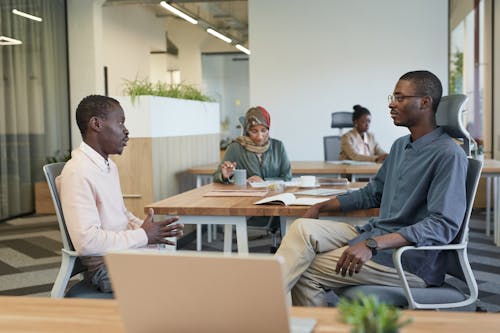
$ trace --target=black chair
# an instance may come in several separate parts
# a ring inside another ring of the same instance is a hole
[[[405,246],[393,251],[393,261],[401,280],[401,287],[395,287],[376,285],[361,285],[345,287],[334,290],[339,297],[345,297],[349,299],[356,299],[360,293],[374,295],[381,301],[401,307],[408,307],[412,309],[441,309],[460,308],[465,310],[474,309],[478,294],[478,287],[468,260],[467,251],[469,228],[469,221],[482,167],[482,161],[469,158],[466,182],[466,210],[461,228],[456,238],[451,244],[438,246]],[[445,282],[441,287],[417,288],[410,288],[404,274],[401,262],[401,255],[407,251],[421,251],[424,250],[439,250],[448,252],[447,274]],[[436,115],[437,124],[444,128],[449,135],[462,141],[462,146],[468,155],[470,155],[470,135],[462,125],[463,106],[468,98],[464,95],[443,96]]]
[[[337,128],[339,131],[339,135],[327,136],[323,137],[324,151],[324,161],[335,161],[339,160],[339,156],[341,145],[341,140],[342,130],[345,128],[353,128],[352,117],[352,112],[346,111],[340,111],[331,113],[331,128]]]
[[[79,281],[74,285],[65,293],[70,278],[86,271],[86,267],[82,265],[72,243],[66,226],[61,204],[55,182],[56,177],[59,176],[66,162],[60,162],[58,163],[53,163],[43,166],[43,171],[46,178],[54,205],[60,230],[63,247],[61,250],[62,259],[60,268],[54,284],[51,291],[51,298],[73,297],[84,298],[113,298],[113,294],[100,292],[96,287],[92,285],[86,280]]]

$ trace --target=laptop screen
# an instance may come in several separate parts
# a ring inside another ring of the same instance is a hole
[[[126,333],[151,332],[253,332],[289,332],[289,315],[285,299],[285,292],[282,275],[281,258],[261,255],[227,255],[215,253],[191,252],[165,252],[154,250],[112,252],[105,257],[125,328]]]

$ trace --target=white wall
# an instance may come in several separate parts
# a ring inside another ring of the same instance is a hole
[[[238,118],[243,115],[249,107],[249,96],[248,57],[244,54],[215,54],[202,56],[202,78],[203,76],[202,88],[208,95],[214,98],[220,105],[221,122],[228,120],[227,127],[221,129],[221,138],[230,137],[234,139],[236,136],[241,135],[241,128],[237,128],[239,124]]]
[[[424,69],[432,71],[441,79],[446,95],[448,83],[448,0],[349,0],[318,0],[306,2],[295,0],[275,0],[271,1],[249,0],[250,66],[250,101],[252,105],[263,105],[271,113],[272,121],[271,136],[283,140],[291,160],[323,160],[323,136],[338,133],[330,128],[330,114],[334,111],[351,109],[354,104],[361,104],[372,112],[372,130],[384,148],[388,150],[394,139],[409,132],[403,128],[395,128],[389,116],[387,95],[391,93],[399,77],[409,70]]]
[[[152,76],[149,69],[153,68],[151,57],[159,58],[155,55],[150,55],[150,51],[165,51],[166,47],[165,29],[163,23],[163,19],[158,19],[153,12],[147,11],[144,7],[137,5],[129,5],[125,6],[108,6],[102,8],[103,24],[103,35],[104,63],[108,68],[108,79],[109,95],[114,96],[119,95],[123,95],[124,79],[131,80],[136,78],[143,79],[152,79],[154,83],[163,75],[156,73]],[[163,80],[166,80],[166,69],[164,67]]]
[[[168,36],[179,49],[179,53],[178,57],[173,57],[169,56],[168,66],[170,70],[180,70],[182,82],[194,85],[199,88],[202,82],[201,73],[201,56],[202,52],[232,52],[237,51],[234,47],[224,42],[209,34],[197,25],[194,25],[182,19],[173,17],[166,20],[166,27],[168,32]]]
[[[82,98],[90,94],[104,94],[104,89],[102,36],[102,16],[101,7],[104,0],[91,0],[87,1],[75,0],[68,0],[67,4],[68,22],[68,44],[70,95],[70,100],[71,116],[70,114],[72,147],[77,147],[81,141],[81,136],[75,120],[76,107]]]

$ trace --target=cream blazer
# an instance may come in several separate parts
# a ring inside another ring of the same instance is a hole
[[[374,135],[368,132],[365,135],[364,140],[355,128],[341,136],[341,150],[339,154],[339,159],[342,160],[373,161],[374,162],[378,156],[386,153],[375,140]]]

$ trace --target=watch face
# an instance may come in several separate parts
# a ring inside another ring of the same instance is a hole
[[[366,246],[370,248],[376,249],[378,245],[376,241],[374,239],[370,238],[366,240]]]

